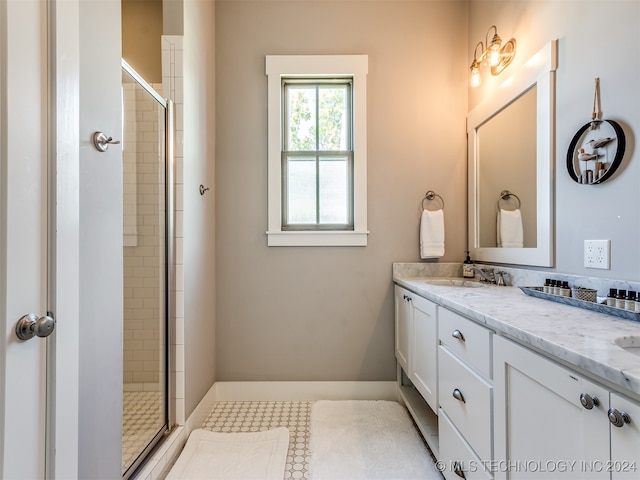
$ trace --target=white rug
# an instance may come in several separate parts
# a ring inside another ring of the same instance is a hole
[[[437,471],[430,454],[415,428],[406,409],[397,402],[385,401],[318,401],[312,406],[310,439],[311,461],[310,470],[312,480],[390,480],[443,479]]]
[[[201,429],[194,430],[190,435],[184,449],[165,480],[283,480],[289,441],[289,432],[287,428],[280,427],[261,432],[235,433],[222,433]]]

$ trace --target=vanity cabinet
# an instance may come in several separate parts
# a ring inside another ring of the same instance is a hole
[[[640,477],[640,433],[635,421],[640,422],[640,405],[532,351],[501,337],[495,337],[493,343],[495,466],[495,479],[557,479],[619,479]],[[626,413],[631,422],[616,427],[609,420],[609,408]]]
[[[396,311],[396,358],[414,386],[434,412],[438,409],[437,388],[437,309],[436,304],[396,285],[395,289]]]
[[[440,401],[439,419],[440,459],[446,462],[447,467],[443,473],[447,479],[464,478],[491,478],[491,474],[483,466],[492,461],[492,385],[490,377],[491,365],[491,331],[460,315],[440,307],[438,313],[439,350],[438,355],[438,377]]]
[[[600,379],[596,372],[584,374],[562,362],[562,351],[539,352],[502,335],[518,336],[518,329],[513,327],[491,329],[444,306],[395,285],[395,354],[397,359],[400,396],[436,458],[443,462],[443,474],[447,480],[470,479],[500,480],[589,479],[620,480],[640,479],[640,404],[638,395],[610,386],[612,380]]]

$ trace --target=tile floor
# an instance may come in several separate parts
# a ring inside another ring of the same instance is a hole
[[[123,393],[123,432],[122,455],[122,471],[124,472],[130,466],[159,430],[163,423],[163,419],[161,409],[161,392],[133,391],[128,391]]]
[[[246,401],[244,402],[216,402],[211,412],[201,427],[216,432],[250,432],[263,431],[278,427],[285,427],[289,429],[290,440],[284,475],[283,479],[310,479],[309,464],[310,460],[309,441],[310,419],[312,402],[282,401],[274,402]]]

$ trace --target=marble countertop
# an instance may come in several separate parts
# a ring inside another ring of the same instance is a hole
[[[466,287],[428,284],[434,277],[411,276],[412,272],[396,273],[393,277],[394,282],[422,296],[511,338],[522,344],[533,348],[580,371],[591,375],[614,387],[619,387],[625,393],[640,399],[640,356],[626,351],[615,344],[615,339],[624,336],[640,336],[640,323],[543,299],[527,296],[518,287],[506,287],[484,284],[480,287]]]

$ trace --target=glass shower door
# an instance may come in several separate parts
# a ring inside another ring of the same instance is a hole
[[[168,430],[168,341],[170,249],[171,208],[167,208],[168,202],[168,182],[171,178],[167,156],[167,102],[129,66],[123,62],[123,250],[124,273],[123,358],[123,444],[122,471],[125,478],[129,477],[144,460],[146,456]]]

